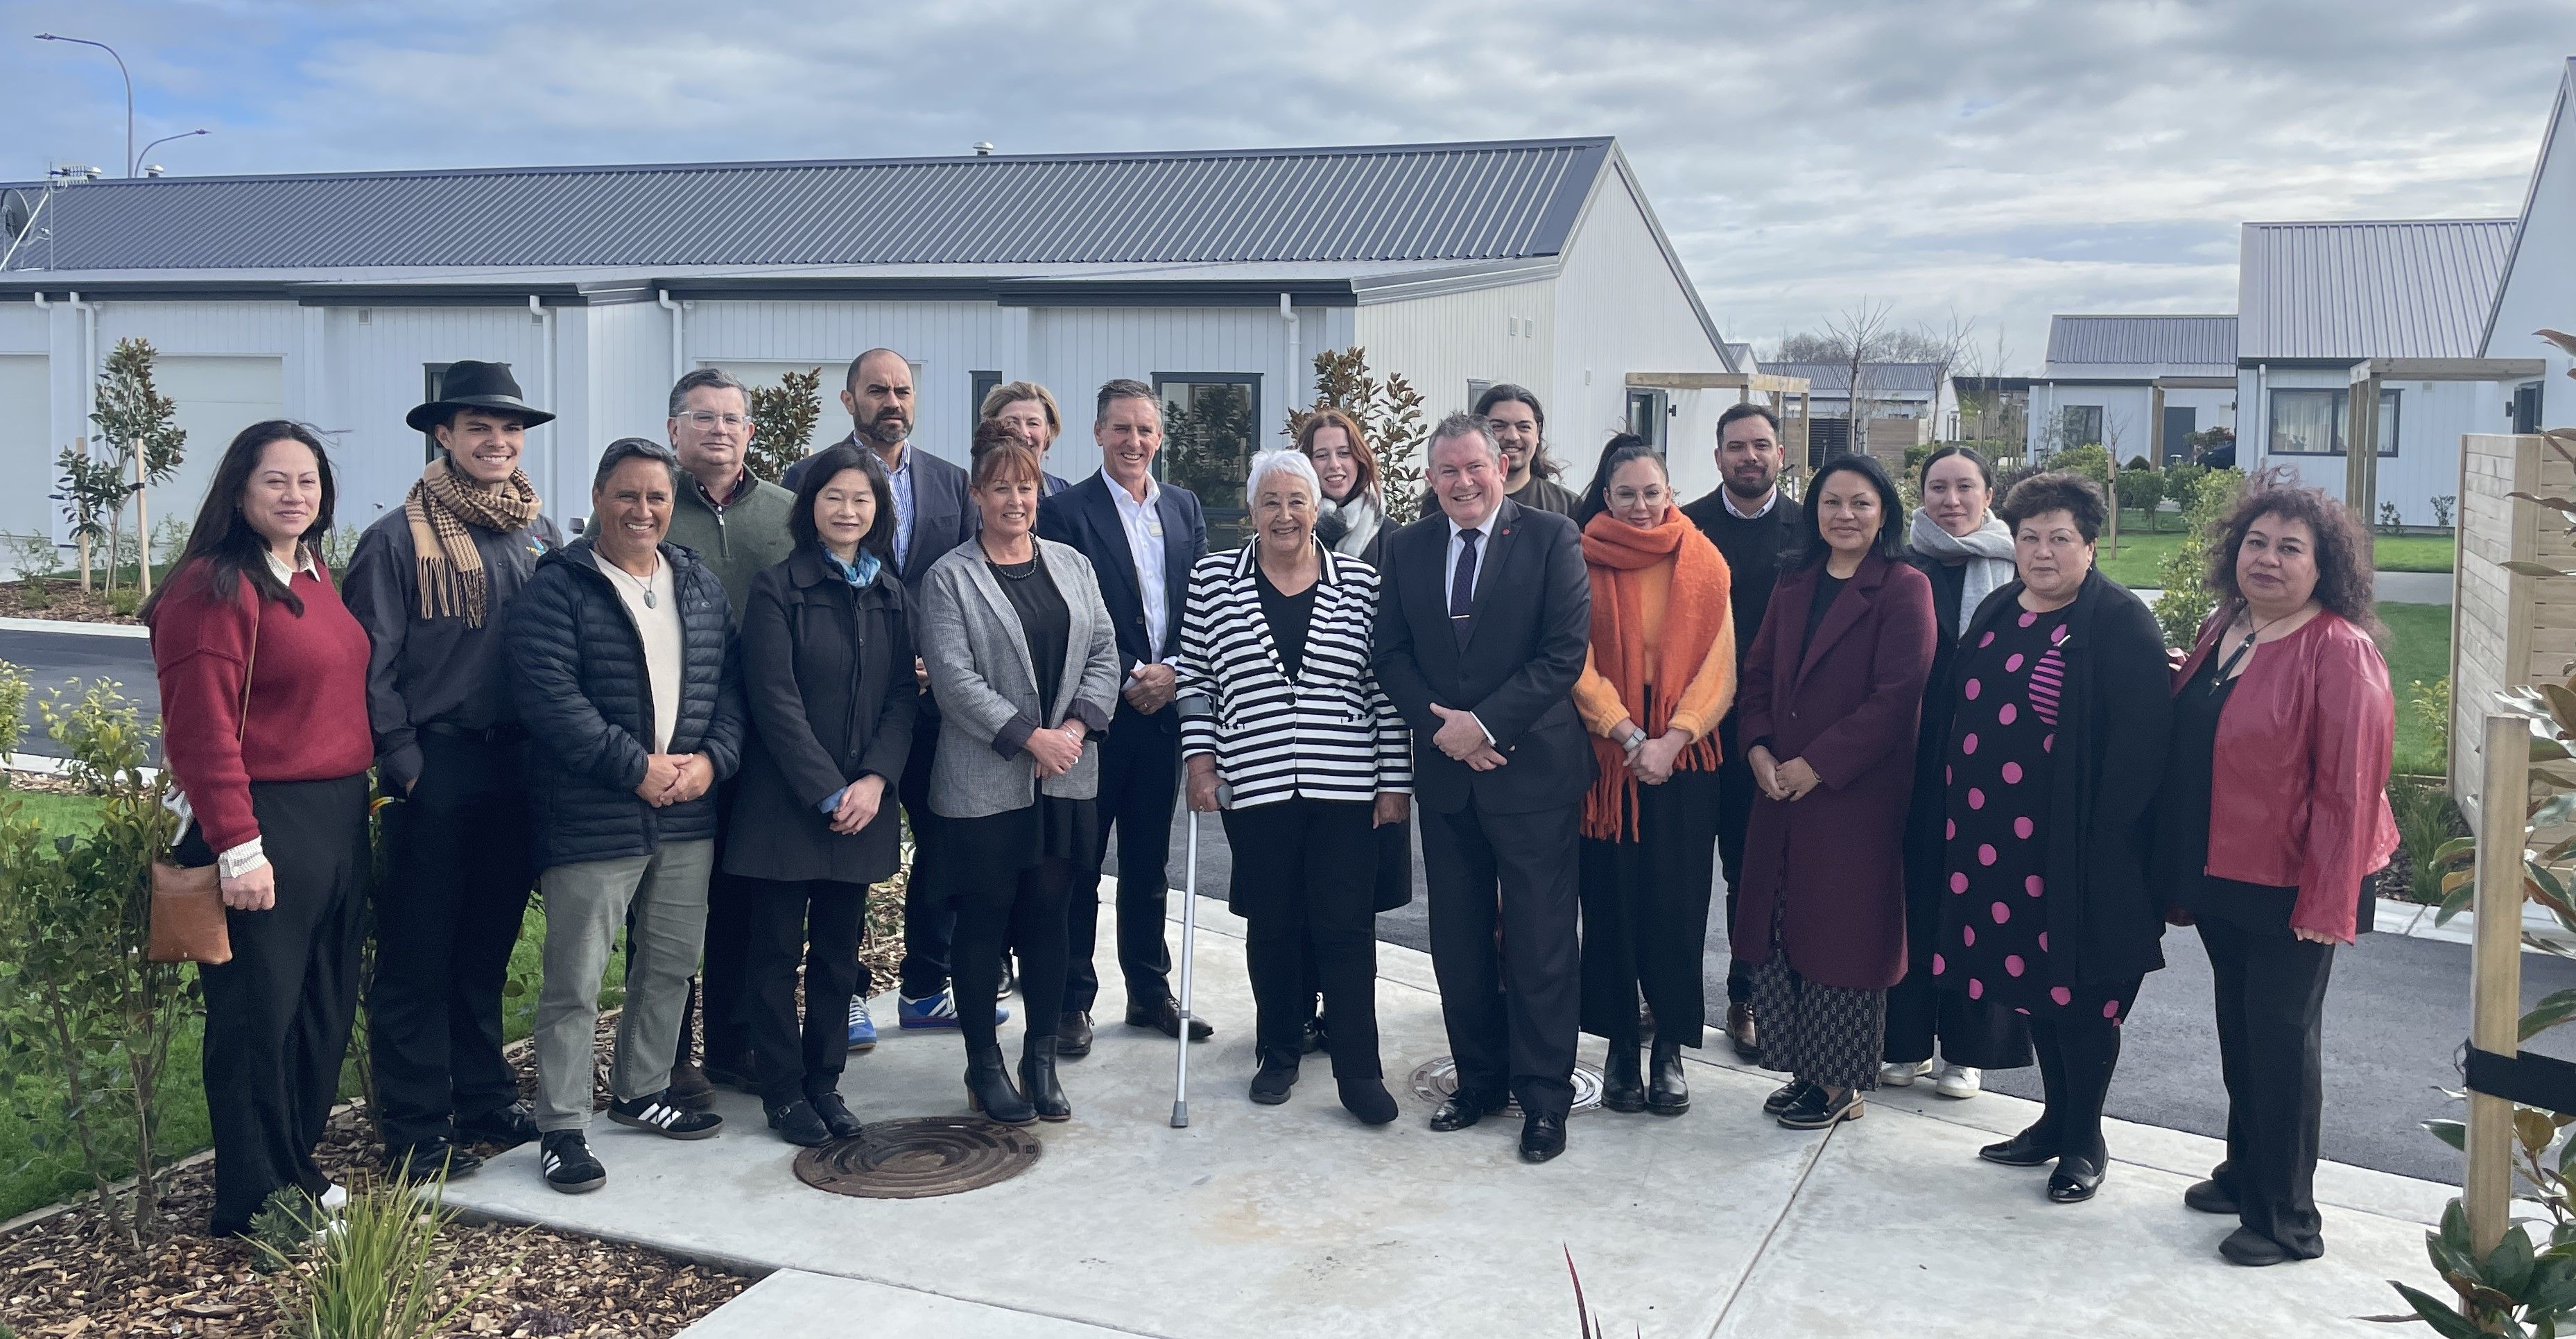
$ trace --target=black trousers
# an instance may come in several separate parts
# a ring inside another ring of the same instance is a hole
[[[533,835],[520,743],[463,739],[424,732],[418,738],[424,766],[408,798],[383,810],[388,876],[373,898],[377,954],[367,1003],[371,1060],[385,1136],[391,1151],[453,1135],[451,1117],[478,1119],[519,1099],[517,1075],[503,1057],[502,994],[534,880]]]
[[[1077,877],[1076,861],[1059,856],[1024,865],[1030,853],[976,838],[979,819],[943,819],[943,838],[955,842],[948,852],[953,897],[955,1006],[968,1054],[997,1046],[997,993],[1006,949],[1017,956],[1025,1000],[1063,998],[1068,968],[1066,936],[1068,891]],[[1027,1009],[1022,1020],[1027,1037],[1053,1036],[1055,1019],[1039,1009]]]
[[[674,1065],[687,1063],[696,1051],[703,1032],[705,1063],[736,1074],[750,1074],[750,1054],[745,1009],[744,965],[753,893],[746,878],[725,873],[722,868],[734,795],[733,781],[720,785],[717,800],[718,824],[707,893],[700,973],[690,981],[675,1048]],[[633,913],[630,907],[625,958],[631,971],[634,956]]]
[[[861,975],[856,953],[869,889],[866,885],[826,880],[791,882],[744,878],[738,881],[743,901],[745,940],[741,1021],[755,1078],[766,1103],[774,1106],[835,1091],[847,1059],[847,1010]],[[804,1010],[801,1027],[796,1006],[797,967],[801,955],[804,967]]]
[[[1420,810],[1432,956],[1460,1090],[1497,1100],[1507,1091],[1528,1115],[1569,1114],[1580,1012],[1577,807],[1527,813],[1486,814],[1472,804],[1456,813]]]
[[[904,937],[905,951],[898,970],[901,995],[918,1000],[936,994],[948,984],[955,914],[938,866],[944,850],[937,836],[938,817],[931,811],[928,798],[939,730],[926,694],[903,775],[898,782],[897,793],[914,840],[914,861],[906,883]]]
[[[2212,965],[2223,1079],[2229,1096],[2228,1157],[2211,1175],[2238,1202],[2241,1225],[2271,1239],[2295,1256],[2310,1259],[2322,1254],[2321,1219],[2313,1199],[2313,1176],[2320,1149],[2322,1101],[2322,1005],[2329,983],[2334,947],[2203,916],[2198,927]]]
[[[1725,905],[1730,941],[1737,932],[1737,910],[1749,820],[1757,787],[1738,738],[1736,715],[1731,711],[1719,721],[1720,760],[1716,801],[1717,841],[1720,868],[1726,884]],[[1748,1003],[1751,998],[1750,976],[1739,955],[1731,954],[1726,987],[1730,1003]]]
[[[218,1235],[240,1235],[273,1191],[292,1185],[318,1197],[330,1184],[312,1160],[334,1100],[353,1025],[371,856],[367,827],[368,778],[361,774],[324,782],[252,782],[250,791],[265,853],[275,872],[276,903],[266,911],[227,911],[233,959],[198,971],[206,1006],[202,1070],[215,1151],[216,1192],[210,1227]]]
[[[1658,1037],[1698,1048],[1706,1020],[1702,966],[1711,894],[1719,781],[1713,771],[1677,771],[1662,785],[1638,787],[1636,838],[1608,841],[1585,838],[1580,842],[1582,1029],[1633,1051],[1641,1041],[1636,1001],[1641,994],[1654,1014]]]
[[[1369,802],[1298,798],[1222,813],[1229,848],[1235,853],[1232,905],[1247,920],[1246,961],[1257,1009],[1257,1043],[1264,1051],[1296,1057],[1317,991],[1332,1022],[1329,1035],[1334,1075],[1345,1080],[1382,1078],[1374,1004],[1375,972],[1374,912],[1380,851]]]
[[[1115,883],[1117,953],[1129,1007],[1157,1006],[1170,997],[1171,961],[1166,941],[1170,840],[1180,775],[1179,736],[1161,732],[1158,722],[1122,705],[1100,748],[1099,852],[1083,876],[1097,877],[1114,838],[1120,866]],[[1086,889],[1070,899],[1067,927],[1068,961],[1062,1011],[1090,1011],[1098,995],[1099,979],[1093,962],[1099,912],[1098,895]],[[1023,995],[1031,1001],[1047,997],[1029,990],[1023,963]]]

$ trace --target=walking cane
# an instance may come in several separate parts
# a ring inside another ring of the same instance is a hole
[[[1199,813],[1189,810],[1187,830],[1184,921],[1179,966],[1180,981],[1177,1006],[1179,1020],[1174,1101],[1170,1121],[1171,1128],[1186,1128],[1189,1123],[1186,1097],[1190,1024],[1192,1020],[1192,979],[1199,857]]]

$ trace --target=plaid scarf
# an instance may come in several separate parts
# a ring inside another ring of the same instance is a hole
[[[481,627],[487,616],[488,575],[468,526],[505,534],[531,525],[539,511],[539,499],[524,471],[516,471],[498,486],[487,488],[469,486],[444,455],[431,461],[406,495],[404,510],[415,549],[422,618],[462,615],[469,627]]]

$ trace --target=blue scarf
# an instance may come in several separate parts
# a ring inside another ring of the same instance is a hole
[[[874,581],[882,566],[878,556],[864,550],[859,551],[856,566],[844,562],[827,548],[823,548],[822,555],[828,568],[837,573],[853,588],[864,588]]]

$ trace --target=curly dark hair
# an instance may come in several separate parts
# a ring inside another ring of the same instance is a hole
[[[2254,523],[2269,515],[2306,524],[2315,536],[2314,562],[2318,574],[2313,596],[2321,606],[2377,638],[2385,632],[2375,613],[2374,557],[2371,539],[2361,523],[2341,501],[2319,489],[2299,485],[2289,472],[2274,467],[2251,474],[2219,529],[2208,555],[2207,587],[2231,603],[2244,600],[2235,575],[2236,559]]]
[[[2028,477],[2013,485],[1995,510],[1998,517],[2016,531],[2023,520],[2058,510],[2067,511],[2086,543],[2097,542],[2106,519],[2106,506],[2100,485],[2076,471],[2052,471]]]

